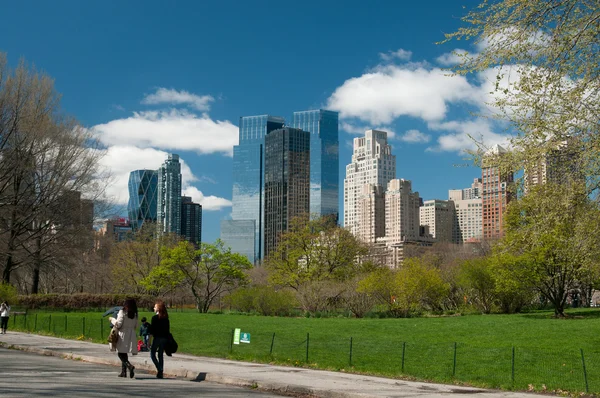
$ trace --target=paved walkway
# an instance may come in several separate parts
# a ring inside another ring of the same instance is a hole
[[[165,375],[200,381],[204,380],[218,383],[255,388],[280,394],[307,397],[340,398],[421,397],[440,397],[456,395],[475,394],[479,397],[533,398],[536,394],[499,391],[457,386],[399,380],[335,372],[260,364],[178,354],[171,357],[165,356]],[[107,345],[9,331],[6,335],[0,335],[0,346],[18,349],[43,355],[57,356],[69,359],[120,366],[120,362],[115,353],[110,352]],[[137,368],[153,372],[155,369],[147,351],[129,359]]]

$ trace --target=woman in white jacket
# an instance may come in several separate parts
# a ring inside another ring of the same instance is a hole
[[[122,370],[118,377],[127,377],[127,370],[129,370],[130,379],[134,377],[134,371],[135,367],[128,361],[128,354],[130,351],[133,355],[137,355],[137,340],[138,312],[137,305],[134,299],[127,299],[124,304],[123,308],[119,312],[116,319],[112,317],[109,318],[111,323],[118,331],[119,338],[116,345],[118,356],[122,363]]]
[[[1,332],[2,334],[6,334],[10,312],[10,307],[6,301],[0,305],[0,326]]]

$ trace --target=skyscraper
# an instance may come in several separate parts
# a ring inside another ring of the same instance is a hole
[[[224,243],[226,247],[230,247],[236,253],[246,256],[251,263],[256,262],[255,253],[255,241],[256,235],[255,220],[221,220],[220,229],[221,227],[221,239]]]
[[[453,241],[454,222],[455,216],[454,202],[435,199],[433,200],[426,200],[420,208],[420,225],[424,226],[428,226],[431,234],[438,242],[447,242],[449,243]]]
[[[482,210],[483,236],[486,239],[493,239],[500,238],[503,234],[503,217],[511,197],[509,190],[509,185],[513,183],[514,179],[513,173],[502,173],[499,167],[494,161],[507,151],[499,145],[495,145],[484,155],[482,167],[482,198],[483,212]]]
[[[157,218],[157,227],[159,233],[172,233],[181,234],[181,167],[178,154],[169,154],[167,159],[161,166],[158,171],[158,177]]]
[[[202,205],[193,202],[191,197],[183,196],[181,199],[181,235],[188,241],[196,245],[200,245],[202,237]]]
[[[254,221],[255,230],[253,263],[263,258],[264,206],[264,167],[265,152],[264,148],[265,136],[270,132],[284,126],[284,118],[267,115],[258,116],[248,116],[240,118],[239,129],[239,144],[233,149],[233,174],[232,219],[234,225],[236,221],[245,221],[240,224],[240,228],[246,228],[248,219]],[[234,239],[228,237],[222,232],[222,237],[225,242],[230,242],[232,251],[240,253],[247,251],[247,242],[242,242],[239,236]],[[230,222],[227,227],[232,227]]]
[[[394,179],[396,175],[396,161],[395,156],[391,154],[391,147],[387,141],[387,133],[383,131],[371,130],[365,131],[365,137],[354,138],[352,162],[346,166],[346,177],[344,180],[344,226],[351,231],[353,235],[358,236],[360,227],[360,218],[358,211],[357,201],[365,184],[374,184],[385,188],[390,180]]]
[[[377,239],[385,236],[385,199],[384,195],[385,191],[382,186],[375,184],[363,184],[356,203],[358,219],[358,234],[355,236],[364,242],[375,243]]]
[[[338,112],[319,109],[315,110],[297,112],[293,112],[293,122],[292,126],[311,133],[310,144],[310,212],[312,217],[320,217],[326,215],[333,215],[336,221],[339,220],[339,149],[338,126]]]
[[[289,223],[293,218],[309,213],[310,179],[310,133],[296,128],[284,128],[270,131],[265,138],[265,226],[264,230],[265,240],[265,258],[277,247],[281,233],[287,231]]]
[[[129,194],[128,209],[129,222],[133,231],[139,230],[145,221],[153,222],[157,222],[157,206],[158,172],[155,170],[135,170],[130,173],[128,187]]]
[[[385,236],[388,244],[395,244],[410,241],[415,241],[419,240],[420,224],[419,220],[421,199],[418,192],[412,192],[412,185],[411,181],[402,179],[393,179],[388,183],[385,195]]]

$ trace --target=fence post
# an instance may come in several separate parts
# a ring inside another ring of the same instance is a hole
[[[69,334],[67,332],[68,323],[67,325],[67,315],[65,315],[64,329],[64,333],[65,335]]]
[[[453,370],[452,374],[454,378],[456,372],[456,368],[457,350],[457,344],[455,341],[454,346],[453,364]]]
[[[101,334],[100,339],[101,341],[104,337],[104,323],[103,319],[100,319],[100,332]]]
[[[350,337],[350,351],[349,362],[349,366],[352,366],[352,360],[353,344],[353,339],[354,338]]]
[[[274,343],[275,335],[275,333],[273,333],[272,338],[270,349],[270,355],[272,355]]]
[[[512,349],[512,353],[511,370],[511,377],[512,383],[514,386],[515,376],[515,348],[513,345]]]
[[[85,317],[82,317],[82,334],[85,338]]]
[[[585,389],[586,393],[589,393],[589,388],[587,374],[584,356],[583,349],[580,349],[582,362],[583,368],[584,377],[585,383]]]
[[[24,329],[27,330],[28,330],[27,327],[27,314],[25,314],[24,317]]]
[[[306,346],[306,363],[308,363],[309,359],[309,333],[307,333]]]
[[[37,331],[37,323],[38,315],[36,312],[34,320],[34,328],[33,330],[34,332]]]
[[[52,314],[49,314],[49,322],[48,331],[51,332],[52,318]]]
[[[232,329],[231,333],[230,344],[230,348],[229,352],[232,353],[233,345],[234,335],[234,331],[236,330]]]
[[[403,342],[402,349],[402,360],[401,369],[402,373],[404,373],[405,359],[405,354],[406,342]]]

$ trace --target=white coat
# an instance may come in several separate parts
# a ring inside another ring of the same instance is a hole
[[[132,319],[126,316],[122,309],[120,310],[116,319],[112,317],[110,319],[111,323],[119,330],[119,339],[116,346],[116,350],[120,353],[126,353],[130,352],[133,354],[138,354],[137,343],[137,333],[138,319],[137,315]]]

